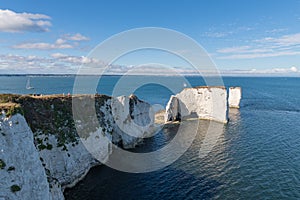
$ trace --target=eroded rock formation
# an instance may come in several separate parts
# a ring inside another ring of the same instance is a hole
[[[5,110],[6,116],[2,115],[0,122],[0,176],[2,181],[0,183],[0,198],[9,199],[51,199],[56,200],[63,199],[63,192],[64,188],[72,186],[85,176],[91,167],[97,165],[101,164],[98,160],[105,163],[112,151],[112,146],[110,142],[124,148],[132,148],[140,142],[143,138],[151,134],[154,129],[154,114],[149,104],[140,100],[135,96],[114,98],[102,95],[83,95],[73,96],[77,102],[73,108],[84,117],[73,120],[72,109],[72,97],[60,96],[53,96],[37,97],[14,95],[0,95],[0,109]],[[89,110],[94,107],[88,104],[92,102],[96,103],[95,104],[96,117],[88,116]],[[80,137],[76,134],[80,130]]]
[[[0,119],[0,157],[1,161],[0,174],[1,179],[0,186],[0,198],[5,199],[51,199],[50,190],[45,171],[40,160],[39,154],[34,144],[33,134],[22,115],[18,114],[8,119],[2,115]]]
[[[229,107],[234,108],[239,108],[240,106],[240,102],[242,94],[241,87],[230,87],[229,90],[229,97],[228,99]]]
[[[171,121],[182,120],[189,118],[195,118],[211,120],[217,121],[225,123],[227,122],[227,92],[225,87],[221,87],[213,86],[209,87],[205,86],[200,86],[202,87],[187,88],[182,91],[174,96],[171,97],[167,105],[166,109],[165,122]]]

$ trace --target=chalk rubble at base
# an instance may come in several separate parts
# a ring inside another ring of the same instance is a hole
[[[182,91],[176,95],[172,95],[166,107],[165,122],[168,122],[184,120],[190,118],[196,118],[215,121],[224,123],[228,123],[228,100],[229,102],[229,106],[239,108],[239,104],[241,97],[241,88],[239,87],[231,88],[229,91],[229,101],[227,98],[227,91],[225,87],[221,86],[199,86],[201,87],[190,88],[186,88]]]
[[[241,87],[230,87],[229,90],[229,96],[228,101],[229,103],[229,107],[234,108],[239,108],[240,106],[240,102],[242,94]]]

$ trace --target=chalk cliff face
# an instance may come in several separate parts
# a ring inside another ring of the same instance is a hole
[[[239,108],[241,98],[242,94],[241,88],[239,87],[230,87],[229,90],[229,96],[228,101],[229,103],[229,107],[234,108]]]
[[[18,106],[18,111],[23,112],[24,116],[13,113],[11,108],[6,109],[6,113],[10,113],[11,117],[2,117],[0,121],[0,176],[2,181],[0,183],[0,198],[9,199],[63,199],[63,189],[71,186],[84,177],[91,167],[100,164],[95,158],[103,162],[107,160],[112,150],[112,146],[107,139],[108,137],[115,144],[119,145],[124,148],[132,148],[140,142],[142,138],[150,135],[154,129],[154,114],[151,109],[149,104],[140,100],[135,96],[114,98],[101,95],[95,96],[95,105],[98,122],[92,122],[87,125],[84,121],[75,123],[85,130],[85,137],[79,138],[75,126],[72,114],[72,97],[55,96],[43,97],[15,96],[6,96],[2,98],[0,94],[0,102],[5,100],[7,105]],[[84,98],[84,101],[93,97],[89,96],[83,96],[74,98]],[[13,192],[10,187],[15,184]],[[93,127],[89,125],[98,124]],[[83,105],[82,109],[86,109]],[[1,167],[5,165],[3,169]]]
[[[166,107],[165,122],[172,121],[177,121],[181,120],[181,115],[179,107],[179,101],[177,97],[173,95],[171,95],[170,100],[168,102]]]
[[[0,174],[1,179],[0,184],[0,199],[46,199],[44,200],[50,199],[50,192],[46,174],[41,162],[39,154],[34,145],[33,134],[22,115],[18,114],[8,119],[3,116],[0,119],[0,157],[1,161]]]
[[[130,97],[124,96],[118,97],[112,100],[112,113],[114,117],[114,121],[113,125],[115,132],[118,136],[114,138],[114,142],[117,143],[121,141],[124,148],[133,148],[138,143],[142,140],[142,138],[151,136],[155,129],[154,122],[154,112],[149,104],[142,101],[138,99],[135,95],[128,96]]]
[[[202,86],[204,87],[187,88],[182,91],[174,96],[171,97],[167,105],[166,109],[165,122],[179,120],[190,118],[195,118],[211,120],[217,121],[225,123],[227,122],[227,92],[225,87],[221,87],[211,86],[212,87]]]

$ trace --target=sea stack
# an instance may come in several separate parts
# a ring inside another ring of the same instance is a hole
[[[228,101],[230,109],[231,108],[240,108],[240,102],[242,94],[241,87],[230,87],[229,90],[229,96]]]
[[[165,122],[172,121],[180,121],[181,118],[179,108],[179,102],[177,97],[173,95],[170,98],[170,99],[167,104],[166,109],[165,118]]]
[[[227,92],[225,87],[221,86],[201,86],[193,88],[186,88],[179,93],[171,97],[166,107],[165,122],[178,121],[190,118],[194,118],[210,120],[216,121],[224,123],[227,123],[228,119],[227,114]]]

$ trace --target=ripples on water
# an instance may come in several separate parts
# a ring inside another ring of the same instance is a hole
[[[65,191],[66,199],[110,199],[238,199],[300,199],[300,107],[299,103],[300,95],[300,78],[224,78],[225,86],[241,86],[243,90],[243,97],[240,110],[230,110],[230,122],[224,126],[212,124],[218,137],[216,144],[207,156],[199,159],[199,149],[203,143],[209,122],[201,120],[197,136],[189,150],[178,160],[170,166],[155,172],[140,174],[131,174],[117,171],[104,166],[95,167],[88,174],[84,180],[80,182],[72,189]],[[32,78],[31,83],[35,86],[40,86],[44,89],[37,92],[62,93],[71,90],[73,78],[64,79],[60,78],[36,79]],[[178,127],[174,126],[164,129],[154,137],[147,140],[134,151],[139,152],[152,151],[166,145],[175,135]],[[171,92],[153,85],[137,91],[142,98],[152,103],[166,102]],[[0,92],[9,92],[26,93],[23,89],[17,89],[18,85],[13,80],[14,85],[9,85],[6,80],[6,85],[0,85]],[[111,85],[109,81],[115,82],[114,78],[107,77],[106,86],[100,89],[106,93]],[[189,78],[193,86],[203,84],[194,78]],[[26,83],[26,78],[17,79],[22,82]],[[47,85],[53,87],[47,89]]]
[[[300,199],[300,136],[300,107],[298,102],[300,98],[299,86],[300,80],[296,78],[225,78],[225,85],[239,85],[243,87],[243,98],[240,110],[231,110],[229,114],[230,122],[218,131],[222,132],[211,152],[205,158],[199,158],[199,151],[209,122],[205,121],[201,122],[197,137],[191,147],[181,158],[171,165],[159,171],[143,174],[131,174],[120,172],[101,166],[92,169],[88,176],[73,189],[65,192],[66,199]],[[139,148],[150,151],[164,145],[176,132],[176,127],[165,129],[153,138],[148,140]]]

